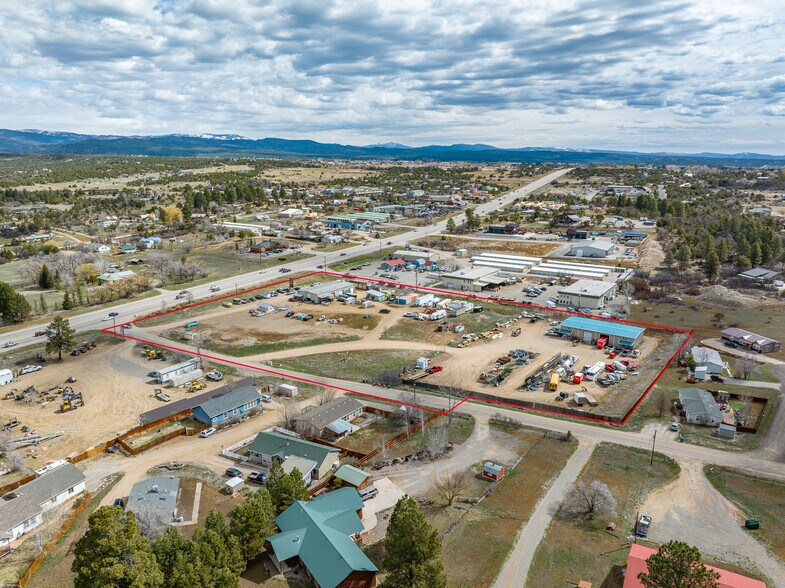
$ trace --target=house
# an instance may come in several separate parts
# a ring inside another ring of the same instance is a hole
[[[638,579],[639,575],[648,571],[647,561],[650,556],[654,554],[657,550],[645,546],[634,542],[630,547],[630,551],[624,576],[623,588],[644,588],[644,584]],[[716,567],[707,565],[706,568],[719,574],[718,588],[767,588],[764,582]]]
[[[345,281],[340,280],[331,282],[324,283],[318,286],[313,286],[303,287],[299,292],[299,297],[303,300],[307,302],[317,303],[328,302],[339,296],[346,295],[354,296],[355,292],[354,286],[350,283]]]
[[[615,246],[612,242],[596,239],[591,240],[576,240],[570,247],[566,255],[570,256],[588,258],[605,258],[612,254]]]
[[[718,425],[723,422],[723,416],[715,399],[708,391],[693,387],[691,388],[684,388],[679,390],[679,399],[682,405],[685,416],[688,423],[702,425]]]
[[[285,241],[281,240],[275,240],[272,239],[268,240],[264,240],[253,244],[249,249],[249,253],[262,253],[273,250],[280,249],[284,249],[288,247],[288,245]]]
[[[0,500],[0,547],[7,547],[15,540],[43,523],[43,513],[59,506],[84,492],[86,476],[71,463],[63,462],[53,467],[39,470],[40,475],[31,481],[2,496]]]
[[[102,285],[107,283],[114,282],[129,278],[135,276],[135,272],[128,270],[111,273],[106,273],[98,275],[97,278],[98,283]]]
[[[489,225],[486,233],[494,234],[498,234],[509,235],[517,232],[519,225],[515,223],[509,222],[511,223]]]
[[[761,353],[767,353],[778,352],[782,346],[779,341],[738,328],[729,328],[722,331],[722,339],[736,343],[745,348]]]
[[[321,243],[328,245],[337,244],[343,242],[344,238],[342,236],[333,234],[326,234],[321,237]]]
[[[147,249],[153,248],[161,243],[161,238],[157,236],[151,237],[144,237],[139,240],[139,244],[143,246]]]
[[[378,570],[351,538],[364,529],[361,519],[363,503],[357,491],[352,488],[342,488],[322,495],[310,501],[297,501],[275,519],[280,532],[267,539],[272,550],[271,559],[280,572],[300,566],[316,588],[375,588]]]
[[[294,218],[299,217],[304,215],[306,213],[302,209],[294,208],[289,208],[278,212],[278,217],[285,218]]]
[[[157,384],[166,384],[174,381],[179,377],[193,372],[199,369],[200,359],[198,358],[192,358],[183,362],[162,368],[159,370],[152,372],[152,376]]]
[[[779,272],[759,267],[756,267],[737,274],[737,276],[743,280],[763,284],[770,283],[782,274]]]
[[[560,214],[553,217],[557,224],[565,225],[576,224],[582,222],[582,217],[578,215],[572,214]]]
[[[497,288],[508,282],[507,278],[502,277],[497,268],[480,266],[475,268],[457,270],[442,276],[442,284],[449,290],[478,292]]]
[[[705,347],[693,346],[691,349],[691,355],[696,364],[696,370],[701,367],[709,375],[721,375],[723,371],[723,362],[718,351],[710,348]]]
[[[642,341],[646,329],[623,323],[576,316],[572,316],[562,322],[558,329],[559,333],[588,343],[606,336],[609,347],[617,347],[636,348]]]
[[[130,245],[120,245],[118,253],[120,254],[124,254],[135,253],[139,250],[138,249],[136,245],[128,244]]]
[[[305,440],[291,434],[285,434],[272,431],[265,431],[258,434],[249,447],[249,459],[264,466],[269,467],[274,460],[285,466],[287,460],[294,458],[299,458],[313,462],[310,471],[301,473],[309,478],[305,481],[321,478],[328,474],[333,464],[339,461],[340,449],[333,447]]]
[[[406,266],[407,262],[405,260],[396,258],[396,259],[389,260],[382,262],[380,268],[386,271],[399,271]]]
[[[156,476],[140,481],[133,485],[124,510],[133,512],[143,528],[150,529],[157,533],[163,532],[177,518],[177,500],[179,492],[179,478],[171,476]]]
[[[104,254],[108,253],[111,251],[111,247],[107,245],[101,245],[96,248],[97,253]]]
[[[343,436],[358,429],[349,422],[362,414],[364,409],[364,405],[353,397],[340,397],[305,412],[295,419],[297,430],[307,436],[315,438],[325,438],[332,439]]]
[[[214,427],[237,418],[244,414],[259,408],[261,403],[261,394],[257,387],[249,385],[228,392],[216,398],[212,398],[203,403],[193,407],[193,415],[196,420]]]
[[[343,464],[336,471],[334,475],[335,478],[340,481],[343,487],[349,486],[361,491],[370,484],[370,474],[369,474],[358,468],[348,464]]]
[[[558,304],[565,306],[569,306],[578,308],[601,309],[605,307],[607,303],[617,295],[617,283],[594,280],[578,280],[573,283],[563,288],[558,291]]]

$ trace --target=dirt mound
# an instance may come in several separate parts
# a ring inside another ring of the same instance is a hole
[[[758,297],[746,295],[734,290],[732,290],[720,285],[715,285],[705,288],[703,292],[697,297],[702,303],[731,308],[750,308],[761,305],[763,301]]]
[[[652,236],[647,239],[638,247],[639,263],[639,268],[648,271],[653,271],[660,267],[663,263],[665,258],[665,254],[660,243]]]

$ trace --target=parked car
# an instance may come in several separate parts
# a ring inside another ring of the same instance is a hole
[[[272,398],[270,395],[266,394],[262,394],[261,397],[260,396],[262,402],[266,403],[270,403],[272,402]]]
[[[223,378],[223,373],[218,370],[214,370],[206,374],[206,378],[212,381],[221,381]]]
[[[30,373],[36,372],[42,369],[42,366],[38,365],[28,365],[23,367],[20,371],[20,375],[24,375]]]
[[[378,495],[378,489],[372,484],[358,491],[360,495],[362,501],[365,501],[374,498]]]
[[[677,422],[672,422],[670,426],[670,430],[676,432],[678,432],[680,429],[680,424]]]
[[[443,370],[443,366],[435,365],[437,366],[432,366],[426,369],[426,372],[430,374],[434,374],[442,371]]]
[[[231,468],[226,468],[225,475],[228,477],[241,477],[242,479],[243,475],[242,472],[238,469],[229,467]]]
[[[113,506],[117,506],[124,509],[125,505],[123,498],[116,498],[113,503]]]
[[[265,484],[267,480],[267,475],[263,473],[255,472],[251,472],[247,477],[248,481],[254,483],[261,484]]]
[[[206,438],[216,433],[216,429],[211,427],[202,431],[199,436],[202,438]]]
[[[722,383],[725,381],[723,377],[715,374],[716,375],[711,375],[710,377],[712,381]]]
[[[381,308],[379,312],[382,314],[390,314],[390,309],[383,308],[382,310]]]

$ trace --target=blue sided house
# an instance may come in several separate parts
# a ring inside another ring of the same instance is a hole
[[[320,496],[310,501],[297,501],[276,518],[276,523],[281,532],[268,538],[272,551],[272,560],[281,572],[300,566],[314,585],[320,588],[373,588],[376,584],[377,568],[351,538],[364,529],[361,520],[363,503],[356,489],[352,487],[345,487]]]
[[[208,400],[198,405],[193,408],[193,415],[196,420],[214,427],[236,418],[248,412],[257,408],[261,405],[261,395],[259,389],[253,386],[245,386]]]
[[[642,342],[645,329],[631,325],[617,322],[594,319],[576,316],[572,316],[561,323],[558,330],[562,335],[566,335],[584,342],[591,342],[603,337],[608,337],[609,346],[635,348]]]

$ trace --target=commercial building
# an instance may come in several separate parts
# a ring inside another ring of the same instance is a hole
[[[566,255],[570,256],[586,258],[606,258],[612,254],[615,246],[612,242],[597,239],[593,240],[579,240],[574,241]]]
[[[594,279],[601,280],[606,278],[614,269],[613,267],[594,264],[587,264],[574,262],[558,261],[553,261],[549,260],[531,268],[530,274],[556,278],[573,278]]]
[[[352,215],[341,215],[339,216],[328,216],[326,219],[326,225],[331,228],[350,230],[358,230],[367,231],[371,230],[373,223],[370,221],[356,218]]]
[[[198,405],[193,408],[193,415],[196,420],[214,427],[240,417],[249,412],[259,408],[261,404],[261,394],[257,387],[249,385],[229,391],[222,395],[208,400]]]
[[[333,300],[338,296],[343,295],[355,296],[355,288],[351,283],[340,280],[322,284],[318,286],[310,286],[302,288],[299,292],[300,298],[305,301],[315,303],[320,303]]]
[[[517,232],[519,225],[515,223],[511,223],[489,225],[486,233],[495,234],[500,234],[509,235]]]
[[[287,241],[270,239],[271,240],[264,240],[253,244],[249,249],[249,253],[263,253],[271,250],[280,249],[284,249],[288,247]]]
[[[0,500],[0,547],[7,547],[15,540],[43,523],[43,513],[59,506],[84,492],[86,479],[83,473],[71,463],[64,462],[42,473],[35,479],[2,496]]]
[[[155,476],[134,484],[129,495],[125,510],[133,512],[143,528],[161,534],[177,517],[177,500],[179,492],[179,479],[172,476]]]
[[[192,358],[183,362],[162,368],[162,369],[152,372],[152,376],[157,383],[160,384],[174,383],[182,376],[192,373],[199,369],[200,362],[199,358]]]
[[[779,352],[782,343],[765,336],[760,335],[738,328],[729,328],[722,331],[722,339],[730,341],[738,344],[745,348],[761,353],[768,353]]]
[[[644,588],[644,584],[637,578],[640,574],[648,572],[647,559],[658,551],[640,544],[634,543],[630,546],[630,551],[624,576],[623,588]],[[719,574],[717,582],[718,588],[766,588],[766,584],[761,581],[736,573],[712,566],[706,565],[706,568]]]
[[[598,309],[604,308],[608,302],[616,296],[618,288],[616,283],[593,280],[578,280],[572,284],[558,291],[558,301],[560,305],[579,308]]]
[[[433,252],[415,250],[411,249],[405,249],[401,250],[398,250],[393,253],[392,257],[396,259],[401,259],[407,262],[414,262],[419,260],[426,261],[430,261],[438,259],[438,254]]]
[[[605,336],[608,340],[608,346],[634,348],[642,342],[645,329],[622,323],[576,316],[572,316],[561,323],[559,330],[561,334],[570,336],[584,342],[593,342]]]
[[[744,280],[761,284],[770,283],[781,275],[781,273],[773,270],[757,267],[758,268],[753,268],[737,274],[738,277]]]
[[[322,495],[310,501],[297,501],[274,520],[281,532],[268,538],[272,553],[272,561],[281,573],[295,567],[301,567],[314,586],[321,588],[372,588],[376,586],[376,574],[378,570],[351,538],[363,530],[361,518],[363,503],[356,489],[345,487]]]
[[[471,261],[474,267],[489,267],[510,272],[523,272],[542,261],[542,258],[534,257],[486,253],[482,253],[471,257]]]
[[[339,461],[340,449],[333,447],[305,440],[291,434],[285,434],[272,431],[265,431],[258,434],[249,447],[249,456],[250,460],[267,467],[271,466],[273,461],[279,462],[282,466],[286,466],[286,461],[297,457],[312,463],[308,472],[300,470],[304,476],[308,476],[306,482],[323,477],[329,472],[333,464]]]
[[[723,416],[715,399],[708,391],[692,387],[690,388],[684,388],[679,390],[679,399],[684,411],[685,417],[688,423],[702,425],[711,425],[716,426],[723,422]]]
[[[491,289],[497,288],[508,282],[508,279],[501,276],[496,268],[486,267],[475,267],[470,269],[457,270],[451,273],[442,275],[442,283],[445,288],[458,291],[480,292]]]
[[[340,397],[305,412],[295,419],[297,430],[308,437],[334,439],[355,431],[359,428],[349,422],[362,414],[364,407],[362,403],[351,397]]]

